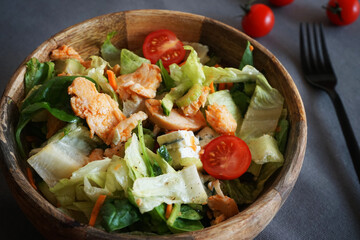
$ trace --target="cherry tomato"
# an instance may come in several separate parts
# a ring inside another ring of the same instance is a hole
[[[359,17],[360,9],[360,5],[358,0],[330,0],[327,5],[326,8],[327,16],[328,18],[333,24],[342,26],[343,25],[347,25],[352,23]]]
[[[247,34],[252,37],[260,37],[264,36],[269,33],[272,29],[275,21],[274,15],[271,9],[267,6],[263,4],[255,4],[250,7],[250,8],[245,15],[242,20],[242,27],[246,34]]]
[[[164,67],[168,67],[171,63],[180,63],[184,59],[185,55],[185,51],[182,43],[172,31],[163,29],[149,33],[144,41],[143,48],[143,52],[144,56],[148,59],[154,64],[161,58]]]
[[[269,0],[270,3],[276,6],[284,6],[289,4],[293,2],[295,0]]]
[[[204,170],[210,175],[218,179],[227,180],[235,179],[239,177],[246,172],[250,165],[251,161],[251,154],[249,149],[246,143],[238,137],[230,135],[224,135],[214,139],[205,146],[204,152],[201,156],[201,161],[202,161]]]

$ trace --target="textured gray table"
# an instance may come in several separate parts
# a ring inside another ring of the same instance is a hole
[[[357,180],[335,112],[329,97],[325,93],[311,87],[304,80],[300,66],[298,32],[299,22],[321,22],[325,24],[327,43],[335,70],[339,81],[337,88],[345,106],[357,138],[360,143],[360,18],[352,25],[344,27],[335,27],[330,25],[321,6],[326,4],[326,0],[296,0],[291,5],[281,8],[273,8],[275,16],[275,26],[270,34],[257,40],[277,56],[293,78],[302,97],[306,109],[308,124],[308,143],[302,171],[294,188],[288,199],[273,220],[256,239],[360,239],[360,186]],[[2,93],[11,76],[22,61],[29,54],[40,44],[58,31],[92,17],[113,12],[135,9],[165,9],[183,11],[202,15],[216,19],[241,30],[241,19],[239,15],[243,14],[239,6],[240,0],[214,0],[208,1],[184,0],[180,1],[170,0],[139,0],[133,1],[111,0],[105,1],[85,0],[79,1],[71,0],[62,1],[38,0],[34,1],[0,0],[0,88]],[[0,174],[0,228],[2,239],[42,239],[22,213],[10,193],[2,174]]]

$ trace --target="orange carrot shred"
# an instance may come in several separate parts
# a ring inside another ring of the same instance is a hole
[[[28,179],[30,183],[35,190],[37,190],[37,187],[36,187],[32,172],[30,168],[28,167],[26,168],[27,172]]]
[[[91,218],[90,216],[89,224],[90,226],[94,226],[98,215],[101,208],[106,198],[106,195],[100,195],[97,200],[91,213]]]
[[[195,152],[196,150],[195,137],[192,137],[191,140],[191,147]]]
[[[210,88],[210,92],[213,93],[215,92],[214,85],[213,81],[212,83],[211,81]]]
[[[255,48],[251,45],[249,45],[250,52],[251,51],[255,50],[253,49]]]
[[[172,210],[172,206],[173,208],[172,204],[167,204],[165,215],[166,220],[167,219],[170,217]]]
[[[214,67],[222,67],[218,64],[215,64]]]
[[[114,90],[116,91],[117,89],[117,84],[115,75],[113,71],[109,70],[106,71],[108,77],[109,83]]]

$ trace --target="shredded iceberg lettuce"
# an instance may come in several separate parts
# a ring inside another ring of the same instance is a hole
[[[149,178],[150,177],[139,178],[135,180],[132,193],[139,207],[140,212],[142,213],[150,211],[157,206],[164,202],[168,204],[179,203],[190,203],[205,204],[207,201],[207,196],[195,165],[191,165],[178,172],[169,173]]]

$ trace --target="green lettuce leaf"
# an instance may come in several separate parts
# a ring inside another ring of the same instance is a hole
[[[108,33],[106,39],[101,47],[100,51],[101,53],[102,58],[106,60],[112,66],[117,65],[115,64],[120,64],[120,58],[121,50],[120,50],[114,46],[111,42],[111,39],[116,35],[116,31],[115,31]]]
[[[129,187],[132,186],[132,181],[129,176],[129,170],[126,164],[125,160],[115,155],[114,155],[110,164],[107,170],[106,180],[105,184],[105,188],[110,192],[114,192],[123,190],[126,192]]]
[[[120,64],[121,70],[120,69],[121,74],[127,74],[135,72],[143,63],[149,63],[150,65],[150,61],[137,55],[129,50],[125,49],[122,49],[121,52]]]
[[[230,68],[214,67],[204,66],[203,69],[206,79],[204,83],[204,85],[208,86],[212,82],[216,84],[217,83],[227,83],[231,82],[232,83],[245,82],[250,81],[255,82],[260,74],[258,71],[247,71],[246,68],[242,70],[241,70],[234,68]]]
[[[70,103],[70,97],[67,91],[68,88],[77,76],[65,76],[61,77],[55,77],[47,81],[39,87],[32,91],[25,99],[20,107],[20,115],[18,124],[17,124],[15,136],[16,136],[16,141],[22,156],[25,157],[25,151],[21,139],[21,133],[24,128],[32,119],[36,114],[45,109],[49,111],[53,116],[63,121],[68,122],[75,122],[80,120],[73,112]],[[96,82],[88,77],[86,77],[89,81]]]
[[[248,109],[246,113],[240,130],[239,137],[243,139],[244,141],[248,141],[253,138],[257,138],[265,134],[268,134],[273,136],[283,108],[284,99],[277,89],[271,87],[263,75],[259,73],[256,83],[256,87],[250,102]],[[257,70],[247,65],[244,69],[248,68],[251,71]]]
[[[132,193],[134,197],[135,201],[140,201],[139,211],[142,213],[150,211],[155,207],[163,203],[171,204],[176,203],[200,203],[198,204],[206,203],[207,199],[207,195],[201,181],[195,165],[193,165],[178,172],[164,174],[156,177],[149,177],[139,178],[134,181],[133,189]]]
[[[129,169],[129,174],[130,178],[134,181],[139,178],[147,177],[148,176],[147,166],[144,161],[141,154],[141,147],[138,139],[135,133],[133,133],[132,137],[128,140],[124,158]]]
[[[89,69],[87,71],[87,76],[95,80],[98,85],[100,86],[101,92],[103,92],[111,96],[111,98],[118,102],[118,98],[116,93],[109,83],[107,79],[104,75],[105,68],[108,66],[108,62],[105,61],[105,60],[98,56],[91,56],[91,65]]]
[[[86,68],[76,59],[67,59],[65,60],[57,60],[55,63],[55,69],[56,73],[65,73],[72,76],[79,75],[86,75]]]
[[[32,150],[37,154],[32,155],[27,161],[44,181],[52,188],[60,179],[69,177],[75,171],[84,165],[91,150],[102,142],[97,138],[90,138],[90,132],[86,127],[74,124],[70,124],[60,131],[49,140],[43,148]]]
[[[202,85],[205,80],[205,75],[203,70],[202,69],[202,65],[195,50],[190,46],[184,46],[185,51],[186,50],[190,50],[190,53],[184,65],[180,67],[183,72],[183,74],[187,76],[193,84],[198,84]]]
[[[279,151],[278,144],[274,137],[266,134],[263,136],[249,140],[248,145],[249,148],[251,153],[252,159],[256,164],[263,164],[269,162],[278,162],[282,163],[284,160],[282,153]]]
[[[25,94],[28,94],[29,92],[34,86],[42,84],[53,77],[54,77],[54,63],[52,62],[46,62],[40,63],[37,58],[32,58],[26,63],[27,69],[24,79],[25,85]]]
[[[278,143],[279,148],[280,152],[284,154],[286,146],[288,136],[289,126],[289,122],[286,118],[286,113],[285,116],[281,117],[279,121],[278,125],[276,129],[275,136],[274,136]],[[284,110],[283,111],[284,113]]]

